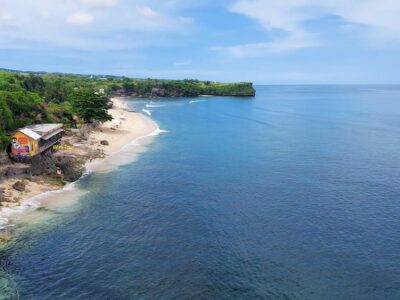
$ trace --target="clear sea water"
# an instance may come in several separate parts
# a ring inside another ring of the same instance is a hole
[[[89,192],[70,208],[50,211],[49,218],[21,231],[14,242],[0,252],[0,294],[7,299],[156,299],[400,299],[400,86],[258,86],[256,98],[205,97],[193,99],[132,100],[130,104],[138,110],[151,110],[152,116],[167,133],[158,136],[140,156],[138,160],[112,172],[88,176],[78,184]]]

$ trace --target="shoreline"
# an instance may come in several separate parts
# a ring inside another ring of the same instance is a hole
[[[2,205],[0,211],[0,230],[6,232],[18,223],[18,219],[47,205],[51,205],[51,199],[56,196],[60,198],[60,194],[69,192],[74,189],[76,183],[89,174],[93,173],[106,172],[114,170],[120,166],[131,162],[135,160],[138,154],[142,152],[147,144],[155,136],[162,132],[155,121],[141,113],[130,110],[122,97],[111,98],[114,104],[109,113],[113,116],[113,120],[102,124],[95,129],[92,129],[84,143],[72,143],[72,149],[66,150],[61,150],[56,152],[57,156],[76,154],[83,155],[85,158],[83,165],[83,174],[76,180],[62,185],[51,180],[45,176],[40,176],[28,179],[20,179],[16,176],[8,178],[0,183],[0,187],[4,188],[7,198],[11,199],[8,205],[6,206]],[[19,193],[11,187],[18,180],[23,180],[27,183],[25,191]],[[84,156],[93,151],[101,152],[101,155],[93,159],[89,156]],[[107,145],[103,145],[100,141],[107,141]],[[70,137],[71,141],[75,136]]]

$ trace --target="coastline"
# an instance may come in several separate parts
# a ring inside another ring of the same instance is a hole
[[[162,132],[158,127],[157,123],[147,116],[141,113],[130,110],[126,105],[123,98],[119,97],[111,98],[114,104],[109,113],[113,116],[113,120],[102,124],[88,133],[85,143],[73,143],[71,149],[61,150],[57,151],[57,155],[85,155],[84,170],[83,175],[77,180],[63,185],[43,176],[23,180],[26,184],[26,189],[20,193],[11,186],[20,179],[12,177],[6,179],[0,183],[0,188],[3,188],[8,199],[13,199],[8,202],[3,202],[0,211],[0,230],[7,231],[6,229],[14,226],[18,219],[29,213],[39,209],[51,203],[52,198],[59,198],[61,193],[68,193],[74,189],[75,183],[88,174],[99,172],[107,172],[115,169],[119,166],[131,162],[136,159],[137,155],[144,150],[145,145],[150,141],[151,137],[155,136]],[[87,154],[95,151],[102,154],[93,158]],[[101,141],[107,141],[106,145],[102,145]]]

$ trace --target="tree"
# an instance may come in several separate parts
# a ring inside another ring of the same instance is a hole
[[[33,75],[32,74],[24,78],[22,85],[26,90],[32,92],[36,92],[40,95],[43,95],[46,85],[42,77]]]
[[[112,120],[112,116],[108,114],[108,110],[107,105],[108,100],[106,97],[96,94],[93,90],[85,89],[75,91],[70,95],[69,100],[71,102],[73,111],[88,124],[96,120],[102,122],[108,121]]]
[[[61,103],[66,101],[72,89],[68,86],[66,81],[61,79],[58,79],[53,81],[49,81],[46,86],[45,93],[45,98],[47,102],[53,101],[56,102]]]
[[[1,94],[0,95],[0,130],[4,129],[3,130],[7,129],[12,128],[13,124],[13,117],[12,112],[8,106],[6,101],[3,98]],[[1,135],[1,131],[0,132],[0,137]]]
[[[130,94],[134,92],[135,92],[135,86],[133,82],[128,80],[125,80],[123,83],[122,88],[123,86],[124,91],[126,94]]]
[[[0,131],[0,151],[2,151],[6,150],[6,149],[10,142],[10,139],[8,135],[6,135],[6,133],[1,130]]]

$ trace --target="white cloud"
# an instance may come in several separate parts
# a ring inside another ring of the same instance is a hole
[[[85,5],[92,7],[112,7],[117,5],[118,1],[119,0],[81,0],[81,2]]]
[[[67,17],[67,19],[66,19],[68,23],[76,25],[85,25],[90,24],[94,21],[94,17],[90,14],[82,12],[77,12]]]
[[[137,12],[138,12],[139,15],[146,17],[156,17],[158,15],[157,12],[152,9],[153,8],[147,7],[141,7],[143,8],[139,8]]]
[[[121,49],[142,47],[151,44],[157,43],[162,44],[168,39],[168,34],[175,35],[180,35],[189,29],[189,26],[182,26],[183,21],[180,14],[183,9],[183,0],[166,1],[162,0],[70,0],[66,1],[44,0],[0,0],[0,49],[39,47],[58,47],[88,50]],[[188,23],[188,19],[184,19]]]
[[[39,14],[42,19],[48,19],[49,17],[49,12],[45,9],[44,9],[40,11]]]
[[[181,61],[178,61],[173,63],[174,66],[176,67],[180,67],[187,66],[192,64],[192,61],[190,60],[185,60]]]
[[[194,23],[194,19],[189,17],[179,17],[178,20],[180,23],[185,24],[190,24]]]
[[[6,13],[0,13],[0,21],[10,21],[14,19],[15,18],[11,15]]]
[[[268,42],[254,43],[238,45],[227,47],[211,47],[210,50],[219,51],[226,53],[231,57],[235,58],[254,57],[278,53],[282,53],[305,48],[313,47],[317,46],[316,41],[310,41],[301,39],[297,40],[294,38],[286,38],[281,40]]]
[[[314,47],[322,42],[304,25],[309,21],[314,21],[327,16],[335,16],[340,18],[346,23],[361,27],[366,30],[365,32],[367,36],[375,40],[379,39],[379,42],[387,42],[400,41],[400,1],[396,0],[284,0],[277,1],[273,0],[235,0],[229,9],[233,12],[244,15],[255,20],[267,31],[279,30],[284,33],[284,37],[267,42],[263,42],[254,44],[240,45],[225,48],[230,54],[236,57],[252,56],[256,56],[308,47]]]

